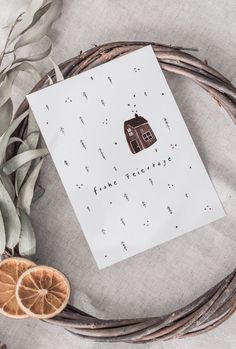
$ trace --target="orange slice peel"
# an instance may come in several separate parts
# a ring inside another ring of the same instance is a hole
[[[29,317],[21,308],[18,303],[16,299],[16,288],[17,282],[22,274],[27,270],[35,266],[35,263],[26,259],[18,257],[14,257],[3,260],[0,264],[0,313],[8,317],[11,317],[17,319],[21,319]]]
[[[16,299],[22,311],[29,316],[44,319],[52,318],[61,312],[67,305],[70,295],[70,287],[68,279],[62,273],[55,269],[47,266],[37,266],[25,271],[18,280],[16,287]]]

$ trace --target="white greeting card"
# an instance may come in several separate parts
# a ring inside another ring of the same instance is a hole
[[[103,268],[141,252],[225,216],[224,211],[197,151],[151,47],[147,46],[88,71],[29,95],[28,100],[77,217],[99,268]]]

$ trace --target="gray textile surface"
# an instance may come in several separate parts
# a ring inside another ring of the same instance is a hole
[[[96,266],[80,227],[75,217],[52,162],[49,157],[45,163],[40,180],[41,184],[46,190],[44,196],[35,203],[32,212],[33,221],[38,239],[38,254],[39,262],[54,266],[66,273],[71,281],[72,289],[71,301],[80,308],[97,316],[106,317],[131,317],[159,315],[173,310],[190,302],[230,272],[236,266],[236,237],[235,233],[236,221],[235,209],[236,205],[235,188],[236,160],[235,156],[236,142],[236,128],[225,114],[207,94],[188,80],[167,74],[168,81],[193,138],[227,213],[227,217],[196,231],[187,234],[99,272]],[[162,1],[120,0],[65,0],[62,17],[58,20],[51,33],[54,43],[53,59],[58,63],[96,44],[118,40],[147,40],[176,45],[199,48],[197,55],[219,70],[236,84],[235,48],[236,44],[236,7],[235,0],[166,0]],[[0,340],[8,345],[10,349],[42,348],[73,349],[82,347],[87,349],[114,348],[133,348],[138,346],[121,343],[113,344],[93,343],[82,340],[60,329],[35,320],[16,321],[0,317]],[[236,315],[212,332],[191,339],[159,343],[145,344],[144,348],[178,349],[208,349],[213,347],[217,349],[236,347]],[[29,2],[25,0],[0,0],[0,23],[1,27]],[[23,79],[16,80],[15,100],[19,102],[32,84],[29,78]],[[46,72],[49,61],[40,64],[41,71]]]

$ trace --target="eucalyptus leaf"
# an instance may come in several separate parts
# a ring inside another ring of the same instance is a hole
[[[19,154],[27,150],[32,149],[36,149],[36,148],[38,144],[40,133],[37,131],[33,132],[32,132],[29,134],[27,136],[24,140],[24,144],[22,143],[18,150],[17,154]]]
[[[11,98],[9,98],[0,108],[0,136],[2,136],[5,131],[6,131],[9,126],[12,119],[13,109],[13,104]]]
[[[31,109],[30,107],[29,111],[29,115],[27,127],[26,132],[27,135],[31,134],[33,132],[39,132],[39,128],[36,121]]]
[[[17,206],[21,208],[29,215],[30,215],[30,208],[34,193],[35,184],[39,175],[40,170],[42,166],[43,162],[43,158],[35,167],[20,190],[17,203]]]
[[[50,58],[51,63],[52,62],[54,69],[56,77],[56,81],[59,82],[59,81],[63,81],[64,79],[63,75],[58,65]]]
[[[6,244],[6,237],[5,228],[2,215],[1,210],[0,213],[0,254],[3,254],[5,250]]]
[[[16,170],[15,177],[15,188],[16,194],[18,197],[18,193],[28,173],[31,166],[31,161],[28,162]],[[32,132],[32,133],[28,135],[23,144],[22,143],[18,150],[18,154],[25,152],[26,150],[35,149],[37,148],[39,137],[39,132]]]
[[[18,49],[19,48],[38,41],[47,34],[51,27],[54,21],[57,19],[61,12],[62,6],[62,0],[57,0],[45,5],[47,7],[50,3],[50,5],[45,13],[41,16],[39,20],[21,35],[17,41],[14,47],[14,49]]]
[[[5,230],[6,236],[6,246],[11,249],[15,247],[17,244],[19,240],[21,228],[21,225],[20,220],[17,213],[16,208],[2,182],[0,180],[0,208],[4,223]]]
[[[21,20],[17,25],[13,35],[11,36],[11,40],[9,41],[9,45],[27,29],[34,21],[34,17],[36,12],[44,5],[46,1],[44,0],[32,0],[28,8],[23,15]]]
[[[24,119],[25,119],[29,112],[27,109],[23,114],[13,121],[7,130],[2,137],[0,141],[0,165],[2,164],[4,160],[7,147],[9,140],[9,139],[12,134],[17,128]]]
[[[36,239],[35,235],[29,216],[22,210],[20,210],[21,230],[19,244],[19,252],[21,256],[31,256],[35,255],[36,251]]]
[[[47,57],[48,57],[52,50],[52,45],[50,41],[47,49],[41,52],[36,54],[36,55],[28,57],[24,57],[18,58],[13,61],[12,66],[15,66],[13,65],[18,64],[24,62],[34,62],[39,61]]]
[[[53,85],[54,84],[52,78],[48,75],[47,74],[48,79],[47,80],[49,84],[49,85]]]
[[[24,141],[18,137],[11,137],[10,139],[9,137],[8,146],[12,144],[17,142],[24,143]]]
[[[7,100],[11,97],[12,87],[14,81],[20,71],[24,71],[29,72],[32,74],[36,81],[37,82],[39,81],[41,77],[34,66],[28,62],[23,62],[19,64],[11,68],[11,69],[4,73],[5,78],[0,86],[0,106],[1,106],[8,101]]]
[[[10,178],[1,170],[0,171],[0,178],[4,186],[11,198],[14,203],[15,195],[15,189],[13,184]]]
[[[20,154],[18,154],[13,157],[6,162],[3,166],[3,172],[8,175],[12,174],[15,171],[26,163],[37,158],[42,157],[48,154],[48,150],[45,148],[41,149],[30,150],[26,151]]]

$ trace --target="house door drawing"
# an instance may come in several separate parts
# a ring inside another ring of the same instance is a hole
[[[127,142],[132,153],[135,154],[149,147],[157,141],[157,139],[151,127],[146,119],[141,116],[135,113],[135,117],[124,122],[124,130]]]
[[[140,149],[139,145],[136,140],[132,140],[134,141],[131,141],[131,146],[133,150],[133,153],[137,153],[142,150]]]

